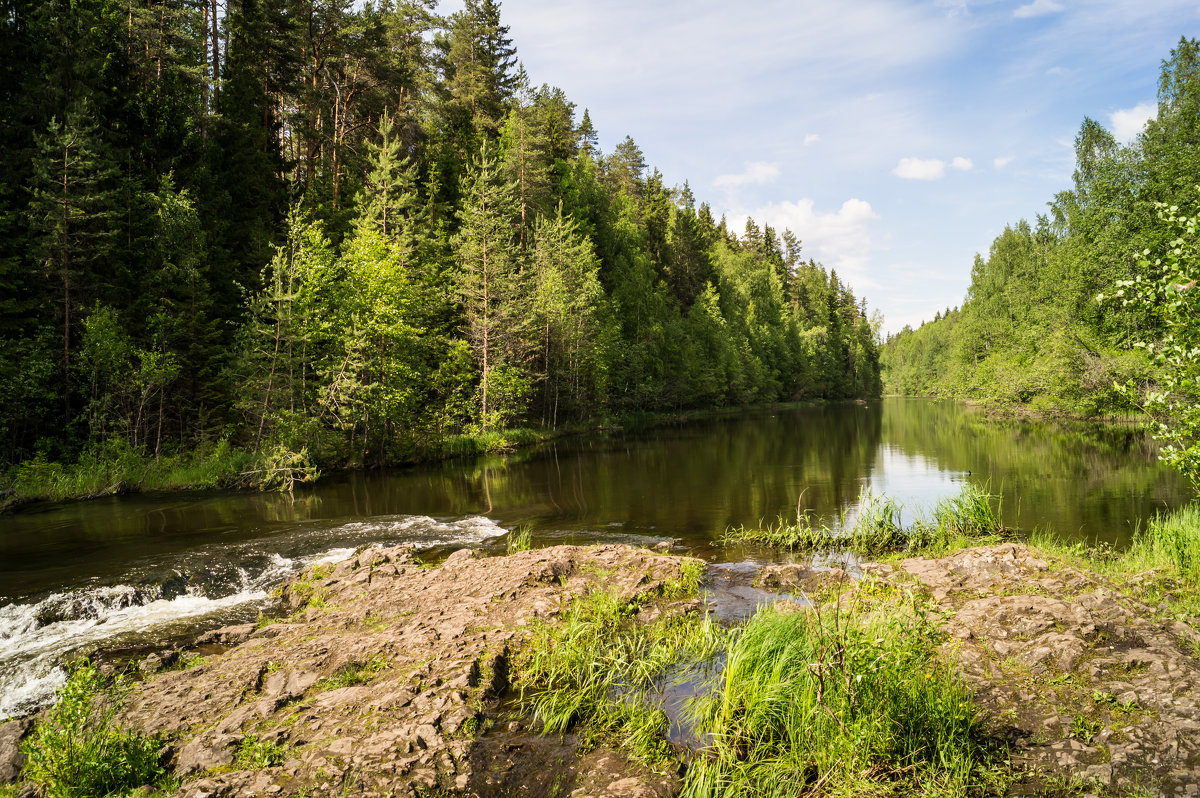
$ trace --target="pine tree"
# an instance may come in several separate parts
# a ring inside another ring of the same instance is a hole
[[[597,360],[596,344],[600,331],[598,316],[603,295],[598,278],[598,263],[591,241],[580,234],[575,223],[563,215],[561,204],[553,217],[540,219],[535,232],[531,262],[535,284],[535,313],[538,321],[541,375],[543,380],[543,420],[553,426],[557,425],[561,392],[566,389],[574,409],[584,408],[589,393],[593,402],[599,399],[587,378],[590,368]]]
[[[368,142],[370,171],[365,178],[357,225],[376,228],[385,237],[411,248],[413,233],[412,217],[416,210],[418,200],[415,185],[415,169],[411,160],[401,155],[401,143],[395,132],[391,118],[385,109],[379,121],[379,143]]]

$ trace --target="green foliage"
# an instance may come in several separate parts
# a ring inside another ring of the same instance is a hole
[[[938,622],[910,595],[890,594],[865,605],[853,602],[848,612],[836,607],[822,612],[760,611],[739,631],[729,648],[725,668],[709,697],[699,699],[693,709],[700,733],[709,735],[707,750],[689,767],[684,796],[839,795],[909,792],[924,794],[963,794],[976,783],[986,760],[976,711],[968,688],[940,647],[944,637]]]
[[[33,732],[21,746],[27,758],[23,776],[52,798],[97,798],[163,782],[168,776],[159,761],[163,740],[120,728],[115,721],[129,686],[119,677],[110,684],[95,666],[83,661],[73,667],[66,683],[58,692],[57,702],[36,725]]]
[[[523,524],[516,529],[509,532],[506,545],[506,554],[510,555],[531,549],[532,525],[528,524]]]
[[[1114,297],[1122,308],[1133,308],[1158,317],[1162,334],[1157,340],[1137,339],[1133,345],[1148,351],[1158,368],[1152,385],[1144,386],[1128,383],[1122,386],[1124,393],[1156,422],[1152,434],[1162,443],[1161,458],[1176,468],[1189,480],[1196,491],[1200,493],[1200,325],[1196,322],[1200,314],[1200,239],[1197,235],[1198,217],[1186,215],[1177,205],[1159,205],[1159,219],[1171,237],[1156,256],[1147,248],[1138,260],[1138,272],[1130,279],[1117,281]],[[1106,299],[1102,293],[1097,299],[1102,302]]]
[[[130,473],[101,485],[93,455],[115,437],[156,463],[194,463],[213,440],[227,439],[239,462],[226,473],[263,489],[287,488],[323,469],[397,464],[445,453],[503,450],[538,433],[603,415],[793,400],[878,395],[878,327],[836,274],[802,257],[797,236],[750,223],[736,236],[688,188],[667,186],[630,136],[602,158],[593,125],[558,88],[533,84],[521,69],[496,0],[473,0],[443,19],[426,0],[331,4],[299,26],[272,4],[234,3],[222,14],[202,3],[129,4],[123,11],[102,0],[20,0],[6,9],[4,75],[15,89],[0,98],[0,116],[9,121],[0,161],[0,465],[30,464],[60,486],[45,494],[83,495],[153,484]]]
[[[674,759],[664,736],[667,724],[666,715],[651,704],[646,694],[671,666],[682,662],[702,660],[712,655],[721,644],[722,634],[710,619],[685,616],[643,624],[635,617],[639,606],[612,592],[597,590],[573,602],[560,623],[535,625],[530,640],[515,659],[511,674],[523,707],[532,712],[548,734],[562,732],[582,722],[587,734],[605,736],[651,766],[665,767]]]
[[[261,769],[281,766],[286,760],[289,753],[288,747],[277,742],[265,739],[255,735],[246,735],[240,741],[234,753],[234,766],[239,769]]]

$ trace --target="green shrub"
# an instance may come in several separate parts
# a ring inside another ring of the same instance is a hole
[[[141,786],[162,782],[168,775],[158,760],[163,740],[119,727],[114,720],[125,698],[127,685],[122,678],[108,684],[96,667],[86,662],[74,666],[67,681],[58,692],[57,701],[21,747],[27,758],[23,775],[50,798],[91,798],[125,792]]]

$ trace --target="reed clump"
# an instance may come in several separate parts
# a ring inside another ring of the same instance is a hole
[[[824,611],[761,610],[743,627],[729,646],[725,669],[709,696],[698,699],[693,709],[698,728],[711,741],[690,764],[684,794],[688,798],[760,796],[919,794],[961,795],[984,777],[988,761],[979,720],[968,688],[940,647],[944,638],[939,623],[914,596],[880,585],[855,591],[849,601],[831,605]]]
[[[809,508],[799,511],[794,522],[781,519],[774,525],[729,528],[722,537],[722,545],[750,543],[788,549],[849,551],[866,556],[876,556],[897,552],[909,554],[935,554],[962,545],[973,545],[990,536],[1002,536],[1005,532],[999,513],[999,497],[972,483],[964,483],[956,495],[943,499],[933,508],[931,520],[918,519],[906,528],[902,523],[902,505],[894,498],[864,489],[852,514],[844,512],[832,525],[821,522]]]

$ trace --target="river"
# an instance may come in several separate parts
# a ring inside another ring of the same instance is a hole
[[[687,552],[721,563],[774,558],[774,553],[757,549],[722,549],[715,540],[730,525],[752,525],[794,515],[798,502],[827,520],[852,510],[864,487],[902,501],[906,523],[969,480],[1003,495],[1002,514],[1007,525],[1025,530],[1047,528],[1067,538],[1122,545],[1145,519],[1188,500],[1185,483],[1156,460],[1156,447],[1134,428],[1030,419],[996,421],[983,411],[951,402],[896,398],[864,403],[793,406],[641,430],[572,437],[514,454],[389,472],[337,475],[289,495],[218,492],[135,495],[29,508],[0,517],[0,717],[22,713],[46,699],[64,678],[60,662],[76,654],[187,637],[202,629],[255,617],[276,585],[309,563],[339,560],[369,542],[407,543],[442,551],[466,545],[502,552],[507,530],[530,523],[535,544],[621,542],[648,544],[671,538]]]

